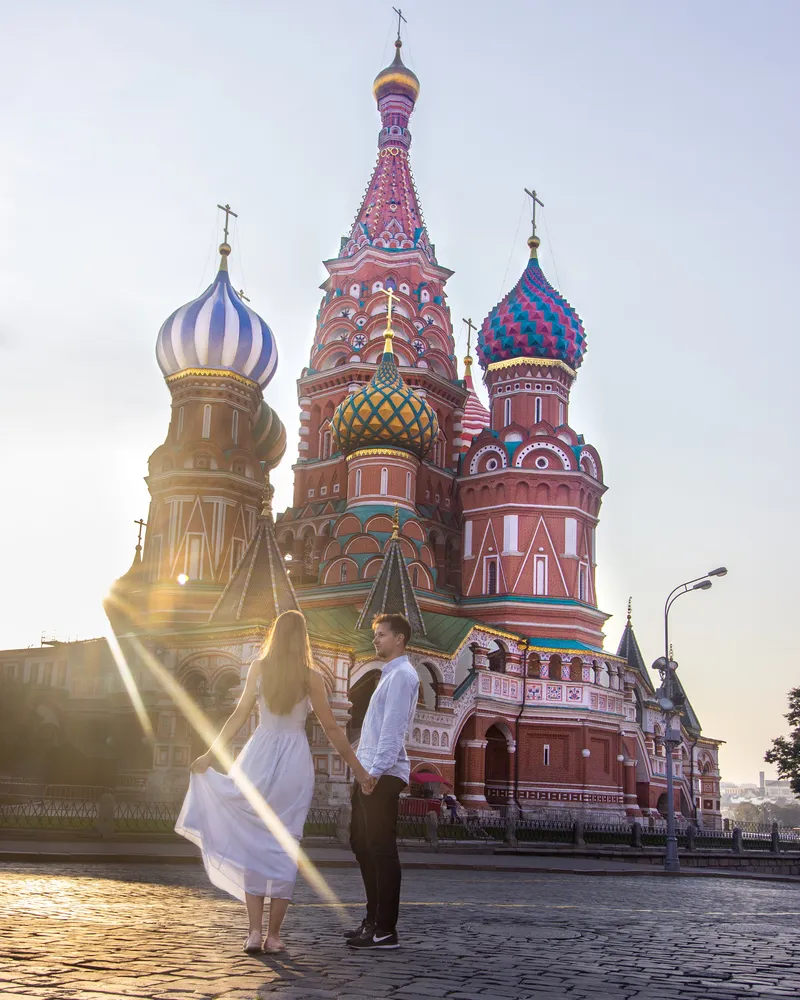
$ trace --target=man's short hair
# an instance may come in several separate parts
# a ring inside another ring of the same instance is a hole
[[[373,631],[380,624],[387,624],[392,632],[403,636],[407,646],[411,638],[412,631],[410,623],[405,615],[397,613],[386,613],[384,614],[376,614],[372,621],[372,625]]]

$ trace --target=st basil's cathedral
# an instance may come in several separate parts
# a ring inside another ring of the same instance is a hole
[[[326,676],[333,710],[354,743],[381,668],[372,650],[370,621],[377,611],[403,611],[415,629],[409,653],[421,679],[420,699],[409,740],[413,795],[425,788],[452,792],[464,808],[486,810],[515,803],[524,813],[581,812],[614,820],[660,814],[666,802],[663,720],[629,614],[615,654],[604,650],[604,623],[595,588],[597,526],[605,488],[601,456],[570,424],[570,393],[586,350],[587,336],[577,311],[549,282],[540,265],[535,222],[526,267],[515,285],[474,330],[489,410],[474,391],[471,351],[458,360],[446,287],[453,272],[438,260],[412,174],[410,122],[420,90],[419,78],[403,63],[399,38],[394,59],[372,84],[381,124],[375,165],[355,219],[330,260],[308,359],[297,380],[300,427],[291,507],[274,512],[269,475],[288,450],[285,426],[267,400],[279,359],[274,332],[230,282],[227,225],[216,279],[202,295],[171,313],[158,334],[155,353],[172,400],[166,440],[151,454],[146,481],[151,497],[144,540],[130,569],[112,587],[111,618],[120,638],[134,634],[203,707],[227,711],[273,619],[284,610],[298,607],[306,615],[317,664]],[[186,721],[144,670],[137,679],[155,730],[155,743],[139,750],[136,766],[120,764],[116,785],[134,785],[152,800],[179,796],[188,782],[188,765],[196,748]],[[706,737],[687,697],[682,712],[681,744],[675,751],[675,810],[707,827],[720,825],[718,741]],[[349,774],[315,722],[308,723],[320,803],[339,803],[349,795]],[[233,744],[240,749],[257,721],[253,717]]]

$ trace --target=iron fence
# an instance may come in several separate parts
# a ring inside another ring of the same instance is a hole
[[[330,807],[313,807],[309,810],[304,829],[304,837],[325,837],[333,840],[337,839],[338,809]]]
[[[137,802],[123,801],[116,804],[114,811],[114,827],[116,832],[135,833],[169,833],[173,831],[180,809],[180,804],[173,802]]]
[[[40,797],[20,797],[14,802],[0,801],[0,828],[22,830],[47,830],[70,831],[93,830],[97,821],[97,803],[92,801],[82,801],[51,799]]]
[[[637,823],[582,819],[578,815],[518,815],[504,807],[496,810],[470,811],[453,816],[447,810],[434,818],[416,811],[402,810],[397,824],[400,841],[484,844],[489,851],[498,843],[572,845],[660,848],[666,844],[666,823],[655,820]],[[109,821],[113,802],[113,831],[118,834],[171,834],[180,811],[180,803],[110,799],[105,805],[99,800],[109,790],[93,788],[84,798],[76,797],[81,786],[35,786],[36,794],[26,794],[32,786],[14,782],[14,792],[0,793],[0,830],[83,832],[95,832],[106,808]],[[800,831],[772,824],[742,824],[730,829],[710,830],[683,825],[676,829],[678,845],[685,850],[761,852],[800,851]],[[347,818],[335,807],[313,807],[308,814],[303,836],[336,841]],[[45,790],[63,793],[59,795],[45,794]]]

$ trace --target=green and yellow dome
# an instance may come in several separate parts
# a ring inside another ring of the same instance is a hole
[[[337,448],[346,456],[362,449],[373,447],[390,447],[409,452],[422,459],[428,454],[438,435],[438,420],[435,412],[420,395],[405,383],[396,365],[391,344],[393,334],[390,326],[386,332],[386,341],[383,357],[371,381],[341,402],[331,418],[331,429]]]

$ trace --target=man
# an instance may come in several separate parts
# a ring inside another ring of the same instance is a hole
[[[349,946],[366,950],[385,950],[399,948],[396,926],[398,917],[401,883],[401,871],[396,841],[399,797],[410,778],[410,763],[405,747],[405,739],[413,718],[418,699],[419,679],[405,652],[412,629],[407,618],[400,614],[382,614],[373,619],[373,644],[378,658],[384,661],[381,678],[372,696],[363,723],[357,756],[369,773],[371,781],[362,787],[356,784],[352,794],[351,846],[359,864],[367,898],[366,916],[359,926],[345,935]]]

